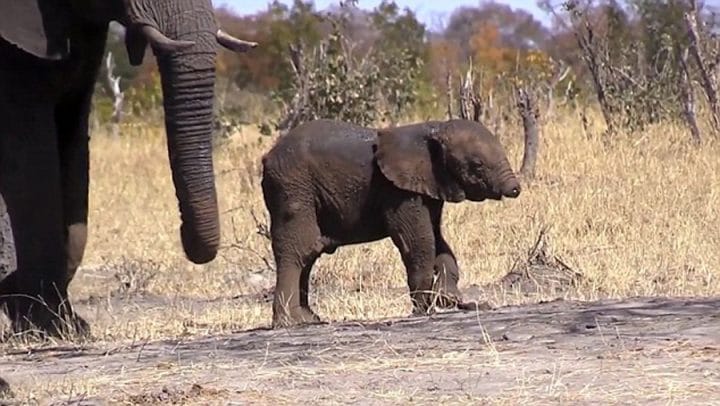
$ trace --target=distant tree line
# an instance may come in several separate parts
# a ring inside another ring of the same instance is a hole
[[[295,0],[290,7],[275,1],[256,15],[240,16],[223,7],[216,11],[221,24],[229,33],[258,42],[259,46],[247,54],[235,54],[221,50],[218,63],[218,117],[231,119],[230,126],[245,123],[261,123],[265,130],[284,129],[309,118],[328,116],[366,123],[382,121],[392,124],[404,118],[467,113],[469,99],[476,115],[498,129],[529,96],[541,120],[551,116],[558,106],[599,105],[610,133],[620,130],[634,131],[663,120],[682,120],[688,124],[694,138],[700,139],[696,114],[705,105],[718,130],[720,125],[716,78],[720,60],[716,10],[696,0],[606,0],[538,1],[539,6],[551,17],[551,27],[545,26],[528,12],[492,1],[456,9],[439,29],[425,26],[412,11],[387,0],[372,10],[360,9],[351,1],[326,10],[317,10],[312,1]],[[122,30],[117,28],[108,39],[108,50],[114,59],[110,71],[99,79],[95,110],[98,121],[109,122],[118,115],[113,101],[121,91],[125,120],[153,117],[148,111],[160,112],[160,81],[150,55],[142,67],[130,67],[122,45]]]

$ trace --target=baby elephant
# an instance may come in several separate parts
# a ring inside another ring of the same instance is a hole
[[[466,120],[435,121],[383,129],[372,129],[338,121],[322,119],[301,124],[279,139],[263,159],[262,189],[266,207],[270,214],[272,247],[277,268],[272,328],[321,321],[308,305],[308,291],[311,268],[322,253],[332,254],[340,246],[380,240],[389,236],[399,251],[406,270],[414,314],[428,313],[434,306],[451,307],[463,304],[456,285],[459,277],[455,257],[441,233],[441,216],[444,202],[499,200],[505,197],[516,198],[520,193],[520,185],[512,170],[502,146],[493,134],[480,123]]]

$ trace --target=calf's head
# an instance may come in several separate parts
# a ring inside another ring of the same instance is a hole
[[[375,156],[383,175],[399,188],[428,196],[435,199],[456,202],[465,200],[480,201],[488,199],[499,200],[504,197],[515,198],[520,195],[520,185],[510,165],[503,147],[495,136],[481,123],[465,120],[452,120],[443,122],[429,122],[379,130]]]

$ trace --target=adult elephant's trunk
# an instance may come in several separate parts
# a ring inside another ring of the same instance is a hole
[[[181,237],[184,250],[189,260],[199,264],[212,261],[217,253],[220,237],[217,198],[214,181],[212,154],[212,128],[215,75],[215,61],[218,44],[237,52],[245,52],[256,47],[256,43],[237,39],[218,29],[210,0],[125,0],[126,16],[121,19],[129,27],[126,33],[126,43],[131,63],[135,65],[141,64],[146,44],[150,43],[156,56],[161,75],[169,156],[173,180],[182,218]]]
[[[219,242],[219,221],[213,169],[211,136],[212,128],[215,70],[212,56],[205,54],[186,55],[158,59],[161,75],[164,100],[165,122],[168,139],[168,150],[173,180],[182,218],[181,235],[183,245],[187,258],[196,263],[207,263],[215,258]],[[190,65],[187,58],[193,61]]]
[[[193,23],[188,27],[187,21],[178,21],[177,25],[167,22],[164,31],[174,38],[193,41],[193,45],[177,51],[156,53],[161,76],[169,157],[174,185],[182,219],[181,238],[185,254],[192,262],[200,264],[212,261],[217,253],[219,242],[219,220],[212,159],[212,130],[215,72],[215,59],[217,47],[216,36],[217,29],[211,10],[206,10],[207,15],[192,15]],[[182,16],[186,20],[192,17]]]

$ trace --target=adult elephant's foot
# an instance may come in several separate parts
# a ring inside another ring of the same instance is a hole
[[[6,305],[8,314],[11,320],[12,331],[16,334],[38,336],[72,340],[77,339],[86,339],[91,337],[91,330],[89,324],[72,310],[69,304],[58,306],[50,306],[26,299],[8,301]]]
[[[281,312],[276,312],[273,316],[272,329],[280,328],[284,328],[303,325],[316,324],[325,324],[321,320],[319,316],[309,309],[304,307],[299,306],[291,309],[287,309]]]
[[[14,396],[8,383],[1,377],[0,378],[0,400],[5,399],[9,399],[13,397]]]

